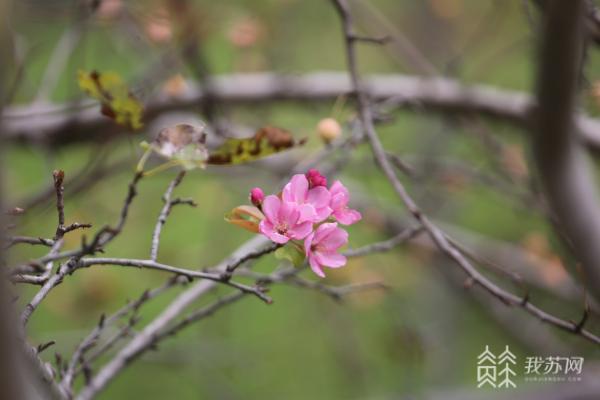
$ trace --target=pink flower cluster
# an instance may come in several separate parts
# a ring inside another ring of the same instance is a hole
[[[338,227],[338,223],[344,225],[350,225],[360,220],[362,216],[359,212],[348,207],[349,199],[349,192],[340,181],[335,181],[328,190],[327,185],[327,179],[316,170],[312,169],[305,174],[294,175],[284,188],[280,196],[270,195],[265,197],[263,191],[259,188],[252,189],[250,193],[250,199],[253,204],[261,209],[265,216],[259,225],[259,231],[275,243],[284,244],[291,240],[304,240],[303,248],[311,268],[318,276],[325,277],[322,267],[338,268],[346,264],[346,258],[337,251],[348,242],[348,232]]]

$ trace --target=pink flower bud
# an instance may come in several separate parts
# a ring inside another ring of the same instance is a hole
[[[253,205],[257,207],[260,207],[265,197],[264,194],[263,190],[257,187],[250,190],[250,200]]]
[[[306,174],[306,177],[309,183],[309,187],[312,188],[320,186],[322,186],[326,187],[327,185],[327,178],[321,174],[318,170],[314,169],[310,169]]]

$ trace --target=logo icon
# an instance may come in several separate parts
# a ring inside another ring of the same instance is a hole
[[[485,350],[477,357],[477,377],[478,389],[487,386],[494,388],[515,388],[516,386],[513,380],[516,375],[514,368],[516,364],[516,356],[510,352],[509,347],[506,345],[504,351],[497,357],[486,344]]]
[[[527,356],[525,360],[523,371],[525,381],[550,382],[557,382],[564,381],[577,382],[581,380],[584,358],[577,356],[566,357],[560,356],[548,356],[544,357],[536,356]],[[516,388],[515,380],[517,376],[517,357],[510,350],[508,345],[505,346],[503,351],[497,357],[487,344],[484,350],[477,358],[477,388],[489,387],[499,389]]]

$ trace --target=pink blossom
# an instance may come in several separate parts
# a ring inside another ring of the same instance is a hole
[[[333,211],[332,214],[338,222],[344,225],[350,225],[359,221],[362,217],[359,211],[348,208],[349,197],[349,193],[346,187],[339,181],[335,181],[329,190],[331,198],[330,207]]]
[[[346,257],[336,251],[348,242],[348,233],[344,230],[337,227],[337,223],[326,223],[321,225],[305,239],[304,248],[311,268],[319,277],[325,277],[322,266],[333,268],[343,267],[346,263]]]
[[[310,169],[305,175],[309,183],[309,188],[312,188],[311,189],[315,187],[322,186],[327,187],[327,178],[321,174],[318,170],[314,169]]]
[[[293,175],[291,180],[285,186],[283,190],[282,197],[283,201],[296,204],[300,212],[300,221],[320,222],[328,218],[332,211],[329,205],[331,198],[330,194],[326,187],[322,186],[318,186],[313,188],[309,188],[309,182],[305,175],[301,174]]]
[[[257,207],[260,207],[265,197],[264,194],[263,190],[260,188],[256,187],[250,190],[250,200],[253,205]]]
[[[277,196],[269,195],[264,200],[262,204],[262,210],[266,217],[259,223],[259,231],[274,242],[283,244],[287,242],[291,239],[304,239],[312,230],[312,224],[310,221],[300,222],[300,210],[293,204],[280,200]]]

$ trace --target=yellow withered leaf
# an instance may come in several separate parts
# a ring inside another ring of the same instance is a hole
[[[101,73],[94,70],[89,72],[83,71],[78,71],[78,82],[81,89],[89,95],[101,103],[101,113],[106,116],[114,120],[118,124],[132,130],[137,130],[143,127],[142,121],[143,107],[141,103],[129,90],[126,84],[118,74],[113,72],[105,72]]]
[[[291,133],[283,129],[271,126],[265,126],[257,131],[254,136],[247,138],[229,138],[220,146],[216,149],[210,152],[207,164],[224,165],[233,165],[240,164],[252,161],[304,144],[306,139],[296,141]]]
[[[233,209],[232,211],[225,215],[225,220],[230,223],[238,226],[251,232],[255,233],[259,233],[258,226],[261,220],[265,218],[264,214],[256,207],[252,206],[245,205],[241,205]]]

